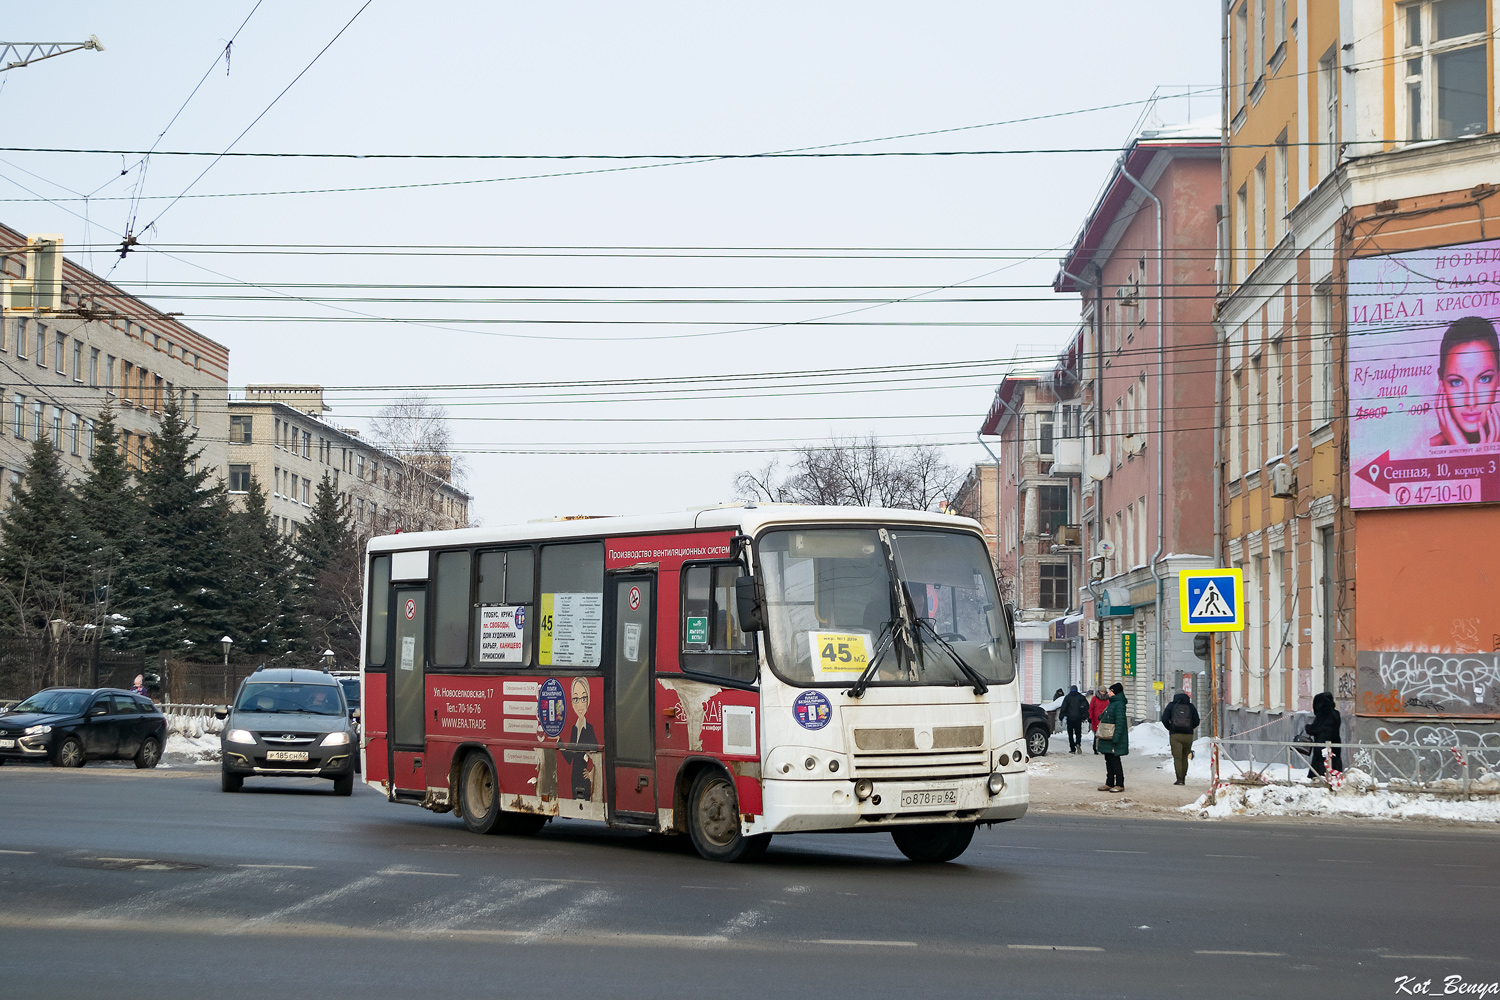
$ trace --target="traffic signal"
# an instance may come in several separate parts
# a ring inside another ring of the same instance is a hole
[[[1206,633],[1197,633],[1194,637],[1194,653],[1200,659],[1206,661],[1211,657],[1211,644],[1212,640],[1210,634]]]

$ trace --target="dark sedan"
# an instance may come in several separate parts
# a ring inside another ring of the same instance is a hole
[[[0,716],[0,764],[7,760],[48,760],[55,766],[80,767],[90,759],[132,759],[138,768],[155,768],[167,743],[166,718],[148,698],[118,689],[49,688],[32,696]]]
[[[1039,705],[1027,704],[1021,704],[1023,727],[1029,756],[1038,757],[1046,755],[1050,738],[1054,730],[1052,719],[1048,712]]]

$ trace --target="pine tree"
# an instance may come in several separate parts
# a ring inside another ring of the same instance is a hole
[[[360,541],[329,475],[325,473],[318,486],[311,516],[303,526],[297,542],[297,603],[307,635],[317,653],[332,648],[339,664],[351,665],[359,663],[360,587]]]
[[[222,483],[209,484],[210,468],[198,466],[203,450],[194,448],[196,434],[183,419],[179,401],[169,393],[157,433],[153,436],[139,479],[140,499],[145,512],[140,549],[132,561],[131,626],[125,642],[130,648],[183,654],[216,652],[220,637],[233,625],[228,580],[234,559]]]
[[[92,452],[87,470],[76,488],[82,539],[87,549],[93,602],[93,624],[105,629],[105,643],[111,644],[117,615],[128,616],[130,612],[129,596],[133,589],[130,578],[133,559],[138,551],[143,525],[143,511],[119,442],[112,407],[106,402],[93,428]]]
[[[82,632],[67,626],[54,633],[48,623],[62,622],[71,627],[83,624],[78,618],[86,587],[85,554],[81,541],[77,504],[50,439],[43,434],[35,441],[28,458],[24,482],[13,489],[12,500],[0,525],[0,592],[4,601],[0,630],[35,645],[48,644],[53,680],[57,677],[59,644],[71,644]]]
[[[293,603],[294,579],[294,555],[272,522],[266,497],[260,483],[252,477],[244,496],[243,510],[229,514],[235,557],[230,576],[230,592],[235,596],[232,611],[235,624],[231,630],[239,649],[273,657],[292,652],[307,652],[307,645],[303,640],[302,622]]]

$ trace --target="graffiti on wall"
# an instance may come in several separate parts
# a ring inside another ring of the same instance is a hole
[[[1445,725],[1440,723],[1402,723],[1389,720],[1357,719],[1355,738],[1357,742],[1383,744],[1387,751],[1356,750],[1353,763],[1381,780],[1418,780],[1459,779],[1466,771],[1471,778],[1479,778],[1488,772],[1500,770],[1500,727],[1486,723]]]
[[[1500,653],[1486,653],[1362,651],[1358,653],[1356,713],[1369,716],[1500,716]]]

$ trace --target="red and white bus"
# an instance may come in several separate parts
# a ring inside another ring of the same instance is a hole
[[[957,517],[892,510],[745,504],[671,515],[574,520],[378,537],[368,544],[364,618],[362,754],[365,780],[393,800],[456,813],[473,832],[532,833],[554,817],[687,835],[704,858],[735,861],[762,853],[773,834],[816,831],[887,831],[912,860],[952,860],[966,849],[977,825],[1019,819],[1028,807],[1028,788],[1012,630],[977,522]]]

